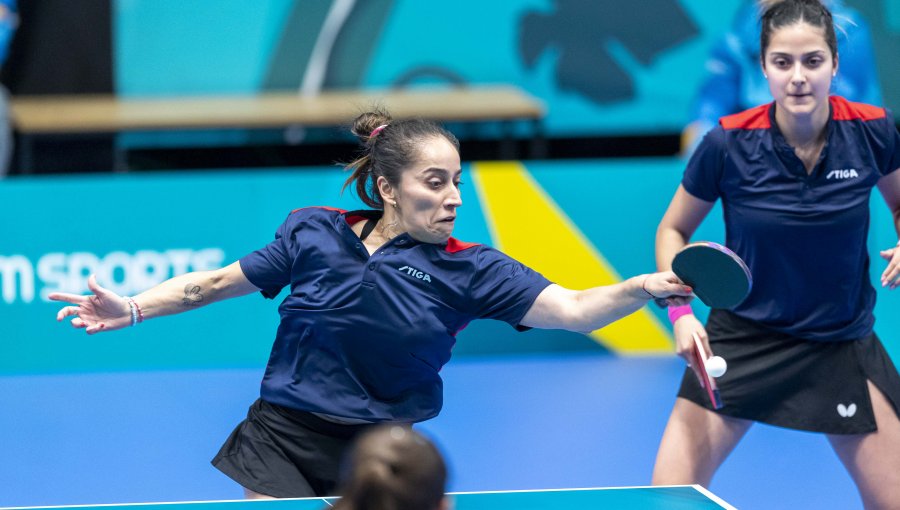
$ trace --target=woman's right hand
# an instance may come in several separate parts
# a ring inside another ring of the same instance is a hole
[[[672,271],[661,271],[663,272],[652,273],[644,276],[642,281],[641,286],[646,295],[653,299],[666,299],[669,304],[675,306],[690,301],[693,297],[692,288],[687,285]]]
[[[697,335],[701,342],[708,357],[714,356],[710,347],[707,333],[702,323],[692,314],[688,314],[680,317],[676,320],[673,326],[676,343],[676,353],[683,358],[692,369],[698,378],[698,381],[702,380],[702,375],[699,368],[694,361],[693,348],[694,350],[694,335]]]
[[[131,325],[131,309],[126,300],[113,292],[100,286],[97,282],[95,276],[91,275],[88,280],[88,286],[93,295],[80,295],[65,293],[52,293],[47,297],[53,301],[67,302],[72,305],[61,308],[57,315],[57,321],[61,321],[67,317],[74,316],[70,321],[73,327],[84,330],[89,334],[120,329]]]

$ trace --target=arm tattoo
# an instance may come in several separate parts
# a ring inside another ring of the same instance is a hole
[[[201,287],[192,283],[188,283],[185,287],[185,295],[182,301],[183,305],[188,307],[193,306],[199,306],[204,298],[201,292]]]

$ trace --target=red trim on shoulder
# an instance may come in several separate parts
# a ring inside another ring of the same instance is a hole
[[[771,107],[771,103],[762,105],[734,114],[722,117],[719,122],[725,130],[737,129],[769,129],[771,126],[769,115],[769,111]]]
[[[859,120],[866,121],[886,118],[886,112],[884,108],[879,107],[863,103],[851,102],[840,96],[830,96],[829,99],[832,109],[833,119],[838,121],[851,120]]]
[[[361,221],[369,219],[362,215],[357,214],[355,215],[347,215],[345,216],[345,220],[348,224],[348,225],[352,226]]]
[[[470,243],[461,241],[452,237],[450,237],[444,250],[450,253],[455,253],[481,245],[478,243]]]

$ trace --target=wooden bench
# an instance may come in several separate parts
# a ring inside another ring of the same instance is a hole
[[[308,97],[293,93],[266,93],[252,96],[190,97],[144,99],[128,99],[111,96],[15,96],[10,103],[13,128],[19,136],[20,166],[23,173],[31,172],[33,162],[33,137],[55,135],[82,135],[144,131],[167,131],[209,129],[279,129],[293,126],[312,127],[332,127],[346,124],[361,112],[375,105],[383,105],[396,118],[421,117],[443,122],[500,122],[529,121],[533,127],[533,139],[540,140],[543,134],[541,124],[545,111],[541,102],[513,86],[467,86],[433,89],[405,89],[350,91],[329,91]]]

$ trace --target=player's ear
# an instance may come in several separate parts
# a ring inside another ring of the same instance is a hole
[[[387,204],[392,202],[396,202],[396,195],[394,187],[392,186],[384,176],[378,176],[376,183],[376,187],[381,197],[384,204]]]

